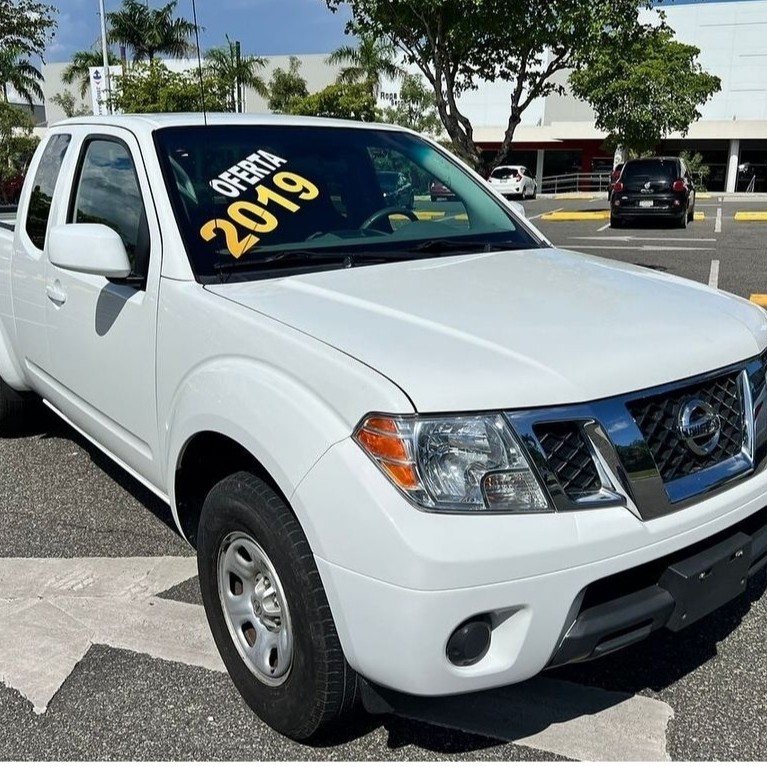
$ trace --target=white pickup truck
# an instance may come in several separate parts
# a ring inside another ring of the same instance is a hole
[[[437,145],[411,132],[386,126],[291,118],[162,115],[75,119],[51,127],[29,170],[13,232],[0,230],[0,422],[11,430],[30,398],[38,398],[170,505],[180,532],[197,548],[201,589],[213,636],[236,685],[263,721],[296,739],[307,739],[342,718],[358,700],[361,686],[434,696],[509,685],[556,665],[597,657],[641,639],[658,628],[681,629],[743,592],[748,578],[767,563],[766,313],[743,300],[664,274],[556,249],[476,175]],[[400,172],[422,191],[435,179],[455,194],[449,203],[387,204],[378,173]]]

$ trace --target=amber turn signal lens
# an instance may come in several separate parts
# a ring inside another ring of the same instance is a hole
[[[408,461],[409,458],[406,446],[399,436],[381,434],[368,430],[367,425],[357,433],[357,439],[360,444],[365,447],[367,451],[377,458],[398,461]]]
[[[391,463],[386,461],[381,461],[380,464],[396,485],[405,490],[415,490],[419,488],[420,484],[414,466],[410,464]]]

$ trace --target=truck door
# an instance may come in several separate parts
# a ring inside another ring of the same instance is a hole
[[[111,129],[109,135],[88,136],[81,145],[66,216],[66,224],[101,223],[113,228],[122,238],[132,264],[132,276],[118,281],[59,268],[46,259],[47,324],[49,341],[48,387],[52,403],[77,426],[97,440],[103,448],[158,487],[162,485],[156,460],[158,437],[155,394],[155,356],[161,241],[148,180],[136,139],[129,132]]]

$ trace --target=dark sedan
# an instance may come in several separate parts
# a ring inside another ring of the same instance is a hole
[[[694,219],[695,191],[693,181],[683,160],[676,157],[653,157],[626,161],[618,181],[614,184],[610,198],[610,218],[611,226],[617,228],[629,219],[650,217],[675,221],[680,226],[684,228]]]

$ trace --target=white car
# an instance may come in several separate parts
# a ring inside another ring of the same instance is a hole
[[[373,685],[426,697],[511,685],[554,665],[594,658],[638,641],[663,625],[677,631],[744,592],[749,578],[767,565],[767,314],[751,303],[667,274],[555,248],[473,172],[435,143],[404,129],[361,123],[256,114],[82,117],[52,126],[30,165],[13,233],[0,227],[0,428],[12,430],[37,397],[169,505],[179,530],[197,549],[200,586],[213,637],[238,690],[264,721],[293,738],[307,740],[339,721]],[[436,178],[456,193],[449,210],[412,210],[385,200],[375,174],[392,166],[411,177]],[[25,525],[25,516],[10,514],[7,524]]]
[[[525,166],[515,165],[503,165],[495,167],[488,178],[488,183],[499,193],[504,196],[515,196],[525,199],[535,199],[537,192],[537,183]]]

